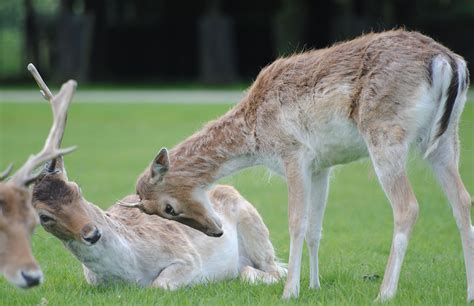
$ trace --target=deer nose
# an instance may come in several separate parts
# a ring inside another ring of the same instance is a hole
[[[91,245],[95,244],[101,237],[101,233],[95,226],[89,230],[85,229],[81,230],[81,234],[84,241]],[[85,227],[89,228],[92,226],[87,226]]]
[[[211,219],[213,223],[212,224],[208,229],[206,232],[207,235],[213,237],[221,237],[223,234],[222,223],[220,219],[220,218],[215,215],[214,215],[212,219]]]
[[[42,278],[43,276],[41,272],[42,271],[34,270],[32,271],[22,271],[21,274],[26,283],[26,288],[30,288],[31,287],[36,286],[42,282]]]

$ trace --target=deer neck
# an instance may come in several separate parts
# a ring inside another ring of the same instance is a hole
[[[220,118],[207,124],[202,130],[193,135],[170,151],[171,171],[180,179],[186,177],[195,180],[198,185],[204,185],[211,184],[217,180],[233,173],[241,169],[254,165],[256,160],[255,155],[256,148],[255,144],[254,129],[246,122],[243,109],[236,107]]]

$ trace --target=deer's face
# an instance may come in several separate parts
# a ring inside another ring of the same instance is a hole
[[[43,275],[31,252],[30,241],[31,236],[37,223],[37,216],[34,210],[30,204],[31,197],[31,193],[26,187],[22,188],[7,182],[8,183],[0,183],[0,270],[9,282],[21,288],[28,288],[40,284],[43,280]]]
[[[146,213],[158,215],[167,219],[178,221],[204,233],[209,236],[215,237],[219,237],[223,234],[221,221],[214,211],[210,203],[205,190],[191,186],[185,184],[184,180],[168,172],[169,166],[169,162],[166,149],[163,149],[155,158],[151,166],[139,179],[136,186],[137,191],[140,201],[134,205]]]
[[[38,179],[34,187],[32,203],[38,215],[41,224],[45,230],[65,242],[74,240],[89,245],[94,245],[101,237],[101,233],[97,226],[93,223],[92,219],[87,209],[88,202],[83,198],[80,187],[74,182],[68,181],[67,177],[61,165],[53,171],[45,171]]]

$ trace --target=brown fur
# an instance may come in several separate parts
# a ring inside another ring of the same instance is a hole
[[[33,196],[32,200],[34,209],[49,212],[48,216],[52,216],[59,221],[50,227],[46,227],[46,230],[65,240],[75,239],[80,240],[82,236],[82,230],[87,228],[90,218],[87,211],[80,205],[83,201],[79,188],[76,184],[67,182],[64,174],[60,172],[54,174],[42,175],[38,180],[33,190]],[[62,161],[57,163],[62,165]],[[87,232],[93,230],[89,229]]]
[[[278,108],[296,104],[305,96],[327,95],[341,84],[347,84],[351,89],[342,111],[349,117],[363,130],[370,130],[372,122],[383,117],[390,118],[397,114],[399,108],[404,106],[389,100],[393,97],[408,96],[413,94],[413,85],[430,79],[429,62],[433,56],[441,52],[450,54],[449,50],[428,37],[416,32],[409,32],[401,30],[379,33],[371,33],[350,41],[339,43],[329,48],[310,51],[277,60],[262,70],[243,101],[221,118],[209,123],[200,131],[178,145],[170,153],[172,169],[167,175],[166,193],[182,194],[200,184],[210,183],[214,181],[214,176],[221,164],[241,154],[252,154],[257,152],[271,152],[277,148],[268,138],[267,132],[259,132],[266,126],[265,131],[273,129],[274,134],[280,130],[274,125],[279,110],[272,104],[275,99],[279,102]],[[152,197],[154,186],[147,186],[149,175],[147,168],[138,181],[137,190],[147,190],[143,198]],[[388,76],[379,82],[372,82],[377,75]],[[396,88],[392,86],[386,87],[387,82],[400,84]],[[373,99],[377,95],[388,99]],[[408,64],[399,66],[399,62]],[[404,135],[401,130],[399,138]],[[395,56],[398,60],[393,62]]]
[[[8,182],[6,183],[0,183],[0,271],[9,279],[14,278],[18,270],[28,271],[39,268],[32,254],[29,242],[29,238],[32,234],[37,222],[37,217],[31,205],[31,193],[29,189],[25,187],[20,187]]]
[[[64,181],[51,179],[51,177],[49,177],[40,184],[37,185],[42,187],[40,188],[35,188],[33,196],[36,200],[45,203],[50,206],[56,207],[69,203],[73,202],[78,196],[76,190],[69,188]]]

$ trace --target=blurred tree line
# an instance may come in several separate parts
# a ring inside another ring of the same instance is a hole
[[[227,0],[198,0],[192,1],[147,0],[0,0],[0,82],[22,82],[26,77],[25,63],[33,62],[50,78],[61,80],[70,77],[89,82],[134,82],[138,83],[173,82],[198,82],[214,84],[248,81],[254,78],[260,69],[279,56],[308,49],[325,47],[337,41],[351,38],[366,32],[402,27],[420,31],[438,40],[466,58],[470,62],[474,61],[474,44],[471,37],[474,33],[474,0],[468,0],[286,0]]]

